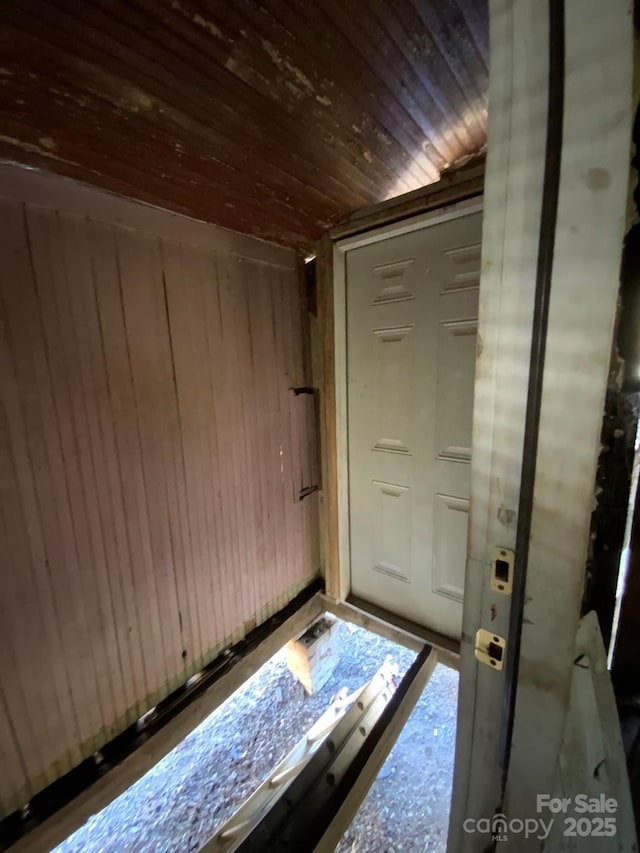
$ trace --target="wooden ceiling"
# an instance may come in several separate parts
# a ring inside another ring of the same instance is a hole
[[[488,43],[488,0],[117,0],[3,0],[0,9],[0,158],[42,167],[125,195],[303,250],[350,211],[435,181],[444,166],[482,148],[486,140]]]

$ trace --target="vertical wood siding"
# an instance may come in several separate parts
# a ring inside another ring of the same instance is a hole
[[[60,204],[53,206],[57,185],[48,180],[43,203],[37,205],[39,177],[25,177],[26,194],[0,199],[1,544],[0,593],[0,816],[11,811],[93,752],[215,656],[216,652],[284,604],[317,572],[317,495],[299,501],[299,493],[313,476],[315,425],[306,395],[295,396],[292,387],[309,384],[305,354],[307,329],[299,265],[292,252],[218,229],[113,198],[103,202],[146,224],[138,229],[118,224],[112,210],[101,216],[102,196],[82,188],[77,204],[65,181],[60,181]]]

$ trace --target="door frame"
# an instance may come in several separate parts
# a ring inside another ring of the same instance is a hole
[[[350,553],[347,385],[346,321],[346,270],[345,259],[347,251],[482,211],[483,207],[482,192],[485,165],[483,160],[472,168],[464,169],[423,190],[398,199],[394,205],[383,203],[358,219],[355,233],[349,233],[349,222],[334,229],[320,244],[318,254],[319,313],[323,347],[322,407],[323,483],[323,556],[327,596],[337,602],[345,602],[351,595]],[[427,629],[430,642],[441,648],[452,650],[452,640]],[[384,614],[394,623],[393,614]],[[388,220],[380,223],[381,214]]]

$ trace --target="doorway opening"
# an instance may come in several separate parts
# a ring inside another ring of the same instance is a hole
[[[415,661],[415,652],[370,631],[337,619],[333,638],[335,659],[330,675],[311,695],[290,669],[291,655],[285,646],[144,776],[55,848],[53,853],[120,853],[124,850],[148,853],[200,850],[250,796],[307,733],[341,692],[353,695],[374,676],[386,660],[395,670],[398,683]],[[457,673],[439,664],[358,813],[337,849],[343,851],[410,850],[413,838],[430,850],[445,850],[453,767],[457,697]]]

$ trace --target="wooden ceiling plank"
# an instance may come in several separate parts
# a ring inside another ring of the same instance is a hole
[[[349,57],[347,71],[361,92],[360,98],[366,97],[375,102],[381,102],[391,117],[392,122],[411,128],[414,139],[420,144],[419,140],[428,141],[437,154],[435,160],[431,159],[429,169],[426,173],[429,181],[438,180],[441,166],[446,160],[445,149],[438,149],[438,133],[430,117],[416,107],[410,98],[408,104],[394,92],[390,86],[385,84],[381,85],[382,79],[369,60],[366,37],[363,42],[359,37],[360,47],[355,46],[349,34],[349,30],[340,28],[329,14],[322,12],[322,7],[317,7],[317,14],[303,6],[305,14],[303,28],[312,40],[324,48],[324,63],[331,65],[336,54]],[[288,14],[288,7],[284,0],[270,0],[272,8],[277,5],[284,20]],[[360,127],[361,134],[371,132],[371,127]]]
[[[228,96],[228,101],[234,104],[235,114],[241,121],[252,124],[259,137],[265,137],[267,147],[272,144],[274,136],[283,143],[293,160],[303,160],[296,152],[295,145],[302,144],[303,136],[299,122],[283,113],[275,116],[270,106],[247,84],[222,66],[211,63],[206,53],[208,45],[206,37],[195,25],[188,30],[182,30],[181,35],[182,42],[192,62],[200,57],[209,64],[207,71],[211,85],[215,86],[222,96]],[[326,182],[333,183],[344,193],[353,193],[353,186],[344,177],[336,178],[325,170],[326,160],[326,150],[313,140],[306,140],[305,152],[307,158],[306,164],[320,173]],[[161,19],[165,27],[159,34],[164,40],[170,32],[169,21],[166,16],[167,8],[153,0],[134,0],[137,6],[148,10],[149,15],[162,13],[164,8],[165,16]],[[270,120],[270,137],[266,137],[261,122],[262,118]]]
[[[304,156],[324,173],[324,179],[330,178],[339,181],[347,191],[357,186],[358,191],[370,196],[378,192],[378,184],[358,166],[352,154],[346,157],[321,141],[317,135],[310,136],[296,116],[288,114],[284,109],[278,109],[245,80],[224,66],[234,64],[223,58],[214,62],[207,56],[208,72],[222,94],[236,109],[241,108],[244,121],[258,122],[258,127],[264,132],[266,128],[269,136],[276,135],[288,148],[289,152],[304,152]],[[165,11],[166,7],[151,0],[134,0],[134,6],[144,8],[146,16]],[[196,24],[183,19],[179,38],[191,40],[195,36],[203,37]],[[155,34],[163,43],[172,37],[172,30],[167,21],[164,27],[156,29]],[[127,5],[127,19],[129,19],[131,6]],[[145,36],[141,28],[139,35]],[[328,161],[327,155],[330,150],[331,155]],[[178,45],[174,43],[174,49],[178,49]],[[200,47],[206,53],[206,47]],[[174,15],[179,14],[172,9]]]
[[[85,138],[81,128],[83,110],[78,107],[78,117],[74,117],[74,148],[68,152],[64,144],[57,146],[55,151],[48,150],[36,133],[32,138],[25,141],[24,122],[15,120],[9,110],[2,108],[4,137],[0,139],[0,156],[16,161],[28,159],[30,163],[63,172],[68,176],[80,179],[87,179],[87,171],[91,176],[91,182],[113,192],[118,192],[161,207],[167,207],[166,178],[156,171],[142,173],[129,159],[118,155],[117,147],[112,146],[106,151],[93,151],[90,139],[85,146]],[[267,239],[273,239],[279,228],[270,228],[271,219],[265,212],[265,205],[250,205],[242,195],[231,196],[222,191],[214,177],[209,188],[204,187],[200,195],[194,197],[192,183],[185,184],[174,177],[171,186],[171,208],[207,221],[213,213],[224,226],[244,232],[248,229]],[[60,126],[60,138],[69,115],[62,114],[45,90],[41,96],[30,91],[26,93],[54,132]],[[298,226],[298,220],[285,220],[281,217],[279,222],[297,247],[308,245],[308,239]],[[136,145],[144,154],[148,133],[141,133],[135,140]],[[82,165],[73,158],[77,153],[82,153]],[[67,167],[63,170],[56,168],[61,162]],[[202,174],[194,173],[202,185]],[[322,228],[318,224],[315,230],[321,234]],[[25,150],[31,154],[28,158],[23,157]],[[114,182],[114,170],[117,178]]]
[[[449,115],[454,114],[465,127],[473,146],[477,148],[486,143],[486,99],[468,73],[466,67],[466,57],[471,48],[452,50],[455,40],[445,28],[436,8],[430,4],[420,3],[422,16],[418,15],[410,0],[386,0],[385,4],[379,4],[379,14],[384,14],[389,24],[389,31],[418,76],[423,81],[432,77],[438,80],[450,106]]]
[[[376,191],[379,192],[380,181],[379,180],[379,176],[380,175],[376,176],[377,181],[376,186]],[[411,118],[406,115],[405,113],[402,117],[402,121],[405,123]],[[201,9],[204,13],[206,11],[206,7],[201,5],[201,6],[197,7]],[[289,12],[290,7],[287,7],[287,12]],[[218,23],[222,24],[222,21],[218,20]],[[437,176],[434,172],[433,177]],[[236,32],[240,32],[239,28]],[[208,21],[208,23],[212,23],[210,22]],[[347,47],[349,47],[348,45],[347,43]],[[265,12],[267,11],[266,9]],[[330,62],[329,65],[331,64]]]
[[[477,50],[487,69],[489,65],[489,36],[487,0],[449,0],[451,8],[455,11],[455,17],[457,24],[454,28],[466,29],[471,35]]]
[[[389,80],[395,80],[395,86],[399,92],[408,91],[419,109],[427,116],[432,116],[437,131],[446,142],[449,153],[447,163],[451,162],[474,145],[465,128],[460,128],[450,121],[452,111],[442,87],[442,81],[431,74],[424,78],[418,75],[406,57],[404,51],[392,37],[390,31],[393,27],[394,15],[390,13],[389,20],[381,20],[379,15],[380,9],[376,9],[375,3],[363,0],[363,20],[367,22],[370,37],[380,48],[385,67],[397,69],[395,78],[390,75]]]
[[[345,131],[366,154],[367,148],[375,150],[379,159],[387,158],[392,163],[396,181],[413,166],[408,151],[424,136],[412,121],[399,121],[390,115],[383,100],[374,97],[368,88],[357,86],[357,77],[350,66],[330,61],[331,55],[327,56],[322,39],[317,38],[293,6],[280,4],[276,2],[260,7],[260,13],[252,0],[240,0],[237,7],[250,22],[268,39],[269,50],[277,45],[278,61],[299,68],[303,66],[315,89],[309,96],[320,105],[320,110],[329,110],[336,115]],[[364,125],[371,116],[378,116],[380,123],[380,132],[370,134],[365,141],[355,129]],[[436,174],[418,169],[413,172],[413,181],[423,184],[434,180]],[[340,46],[334,43],[331,47],[332,56],[340,55]]]
[[[360,4],[357,18],[353,15],[353,11],[338,0],[322,0],[322,6],[317,8],[317,12],[343,32],[352,46],[363,59],[377,81],[375,92],[388,91],[393,99],[399,103],[403,108],[424,131],[426,139],[432,139],[433,149],[440,158],[435,164],[438,169],[451,160],[453,153],[451,144],[441,130],[447,118],[437,103],[423,99],[422,103],[417,103],[413,87],[404,83],[404,75],[397,67],[398,54],[393,56],[393,61],[379,53],[380,50],[388,51],[388,42],[384,33],[367,13],[364,4]],[[458,148],[463,146],[458,142]]]
[[[73,89],[68,92],[69,98],[64,101],[64,92],[49,91],[47,82],[34,93],[27,87],[23,92],[15,82],[11,90],[24,96],[20,100],[29,99],[30,107],[42,118],[46,118],[48,136],[43,144],[37,128],[31,128],[33,136],[25,141],[42,148],[42,154],[51,154],[51,159],[62,157],[63,161],[75,161],[75,153],[78,149],[86,155],[101,157],[109,175],[114,164],[120,173],[131,175],[128,194],[135,196],[142,185],[142,175],[146,183],[158,180],[161,187],[166,185],[166,175],[157,171],[154,155],[164,144],[172,154],[172,138],[165,133],[160,135],[156,126],[148,124],[143,116],[112,116],[113,133],[106,146],[96,146],[101,113],[89,104],[82,105],[77,101],[87,95],[84,89],[74,97]],[[250,189],[252,181],[234,170],[232,181],[222,177],[232,169],[222,161],[204,161],[200,159],[200,167],[195,171],[183,161],[173,177],[171,191],[174,198],[178,198],[180,189],[191,194],[195,183],[204,188],[209,173],[210,192],[215,193],[222,205],[232,204],[239,209],[253,209],[254,217],[246,221],[260,221],[269,205],[274,206],[280,220],[294,229],[307,220],[298,210],[284,206],[276,194],[259,199],[251,199],[241,190],[244,181]],[[3,124],[8,127],[14,115],[11,104],[3,104]],[[39,62],[47,81],[54,78],[46,73],[46,49],[39,52]],[[74,126],[73,140],[67,140],[69,122]],[[306,225],[321,230],[321,226],[310,218]],[[19,113],[14,120],[24,132]],[[136,163],[144,163],[144,171],[136,167]],[[53,146],[53,150],[46,152],[46,145]],[[122,134],[116,131],[118,124],[122,129]],[[127,139],[127,146],[123,147],[122,139]],[[26,136],[18,130],[18,138]],[[104,168],[95,172],[104,175]],[[156,147],[150,146],[155,137]],[[209,196],[209,204],[215,201]]]
[[[483,104],[482,109],[475,109],[474,113],[479,124],[486,126],[487,116],[486,111],[488,83],[488,66],[479,50],[466,22],[453,8],[451,2],[443,2],[436,5],[419,0],[389,0],[394,4],[398,4],[403,10],[402,14],[410,14],[406,11],[410,7],[431,35],[456,79],[472,110],[476,104]],[[485,42],[488,38],[488,8],[486,0],[481,0],[480,4],[485,6]]]
[[[216,15],[215,21],[222,27],[229,27],[237,34],[231,59],[238,74],[262,93],[264,97],[275,101],[275,106],[294,116],[311,134],[319,136],[330,151],[342,153],[343,159],[359,164],[359,170],[371,183],[377,193],[381,181],[392,183],[400,177],[393,172],[391,162],[382,160],[371,150],[363,150],[362,140],[357,139],[349,128],[341,124],[335,111],[328,111],[311,97],[306,98],[303,104],[294,92],[308,92],[310,81],[307,75],[298,69],[298,85],[292,82],[293,75],[282,75],[274,58],[278,53],[279,48],[272,49],[270,56],[255,29],[255,21],[251,27],[247,19],[245,27],[238,16],[236,4],[208,4],[202,1],[200,5],[209,17]]]
[[[213,0],[93,0],[79,5],[75,0],[11,0],[0,7],[0,43],[5,71],[0,77],[0,157],[49,169],[140,200],[304,250],[324,232],[353,211],[435,180],[444,164],[481,149],[485,142],[487,69],[487,1],[480,0],[316,0],[315,4],[282,0],[235,0],[230,5]]]
[[[465,151],[480,144],[474,138],[473,132],[468,123],[459,121],[460,112],[450,89],[456,85],[448,65],[436,54],[427,60],[423,58],[420,51],[411,51],[412,43],[405,30],[407,22],[401,22],[393,8],[379,0],[365,0],[365,6],[379,29],[387,38],[387,49],[391,57],[394,53],[401,58],[400,69],[401,79],[408,83],[417,102],[424,104],[426,97],[436,104],[442,114],[446,116],[446,124]],[[430,32],[422,25],[419,31],[430,39]],[[416,59],[416,52],[421,55]]]
[[[102,29],[95,32],[95,42],[92,42],[93,47],[89,51],[89,56],[92,52],[100,51],[100,42],[105,40]],[[316,182],[321,185],[326,186],[328,182],[326,172],[322,172],[320,169],[316,169]],[[348,190],[348,186],[341,186],[340,190],[343,196]],[[79,34],[86,37],[87,31],[85,30]],[[65,47],[68,47],[69,38],[65,39]],[[363,196],[358,196],[356,201],[361,201]],[[305,186],[304,182],[300,181],[301,188]],[[29,23],[29,29],[33,26],[31,21]],[[43,6],[39,6],[40,10],[42,10]],[[61,36],[64,37],[64,31]],[[291,155],[289,159],[291,160]],[[354,198],[354,203],[356,200]],[[54,14],[58,14],[57,12]]]
[[[269,220],[264,218],[258,223],[232,212],[222,211],[219,220],[225,227],[241,233],[248,233],[266,240],[293,247],[301,251],[306,251],[309,245],[308,236],[279,225],[271,227],[265,224]],[[91,183],[99,188],[128,197],[133,197],[130,184],[121,180],[104,177],[101,171],[92,167],[68,162],[64,172],[64,176],[85,182],[89,173],[92,177]],[[186,204],[180,197],[173,201],[168,209],[165,195],[158,191],[144,189],[137,192],[136,196],[139,201],[153,206],[172,210],[203,221],[209,220],[190,204]],[[14,142],[0,138],[0,161],[24,163],[23,149]],[[45,151],[39,152],[34,149],[29,152],[28,161],[31,166],[51,170],[52,161]],[[211,208],[207,208],[207,216],[212,214]]]
[[[47,15],[47,21],[54,26],[58,17],[58,25],[62,28],[56,37],[56,30],[49,30],[49,39],[60,44],[68,32],[74,34],[84,42],[80,47],[87,60],[94,57],[95,64],[100,59],[101,65],[106,67],[106,57],[104,62],[99,58],[106,54],[110,58],[109,65],[122,74],[125,69],[117,63],[126,63],[125,68],[129,68],[131,63],[135,63],[136,73],[143,74],[141,89],[160,94],[166,100],[172,86],[180,86],[180,80],[174,77],[159,63],[149,63],[142,53],[125,44],[126,38],[136,43],[136,33],[116,24],[119,40],[112,39],[109,34],[110,21],[97,18],[96,26],[88,29],[75,19],[79,16],[62,17],[64,10],[57,10]],[[235,140],[231,137],[233,130],[226,121],[218,131],[205,123],[208,117],[213,121],[223,105],[219,101],[211,104],[211,111],[207,112],[197,101],[195,97],[190,99],[187,91],[181,100],[190,103],[190,110],[197,110],[202,117],[199,129],[201,137],[206,138],[214,134],[220,144],[227,145]],[[303,194],[309,186],[313,193],[322,194],[317,185],[322,186],[326,184],[326,175],[317,169],[315,185],[298,181],[297,189]],[[208,103],[207,89],[198,90],[201,103]],[[95,4],[88,4],[83,11],[83,15],[100,13],[95,8],[89,9]],[[336,198],[341,197],[336,194],[333,200],[328,202],[327,210],[334,206]],[[260,147],[250,142],[252,149],[258,153]],[[284,175],[291,181],[291,175],[281,167]],[[285,183],[281,188],[291,192],[291,187]],[[45,4],[41,4],[40,13],[44,14],[46,10]],[[180,110],[183,120],[187,118],[187,112]],[[262,182],[264,179],[264,168],[261,167]],[[187,75],[189,68],[185,67],[182,72]],[[263,153],[270,150],[263,145]],[[178,90],[175,97],[179,98],[181,94]],[[244,154],[249,143],[245,142]],[[156,80],[149,75],[156,74]],[[245,139],[248,137],[245,127]],[[240,147],[239,154],[244,153]],[[78,54],[79,49],[74,48]]]

